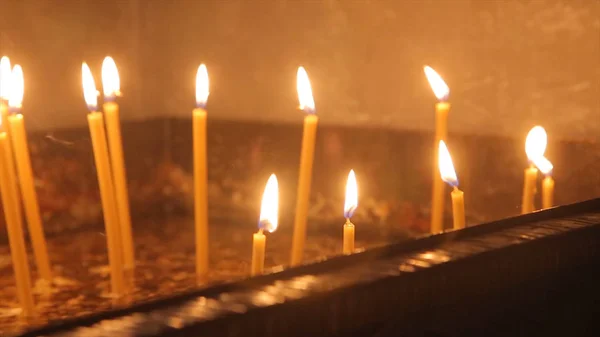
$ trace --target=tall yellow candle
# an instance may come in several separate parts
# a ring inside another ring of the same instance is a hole
[[[87,64],[83,63],[82,68],[82,76],[84,92],[84,97],[89,109],[88,122],[93,149],[104,218],[111,276],[111,289],[114,296],[118,298],[122,296],[125,290],[123,268],[123,255],[121,249],[121,241],[118,222],[117,208],[112,177],[110,167],[107,141],[105,132],[103,115],[96,111],[97,107],[97,93],[93,77]]]
[[[355,248],[355,226],[350,220],[356,209],[358,204],[358,192],[357,183],[354,171],[352,169],[348,175],[346,187],[346,192],[344,208],[344,217],[346,218],[346,222],[343,227],[343,254],[348,255],[353,253]]]
[[[527,136],[525,146],[525,150],[531,166],[525,170],[524,177],[524,182],[522,203],[521,212],[524,214],[529,213],[535,210],[534,197],[536,192],[537,176],[538,171],[534,165],[535,161],[542,157],[543,157],[547,143],[547,134],[543,127],[539,126],[536,126],[531,129]]]
[[[429,66],[425,66],[424,71],[430,85],[439,101],[435,107],[435,129],[433,165],[432,195],[431,210],[431,233],[438,233],[443,231],[444,227],[443,221],[444,217],[444,200],[445,184],[440,178],[438,171],[438,143],[442,140],[446,140],[447,136],[447,122],[450,105],[447,101],[449,96],[449,88],[439,74]]]
[[[114,185],[118,218],[118,223],[122,247],[125,278],[127,282],[127,287],[132,289],[134,280],[135,257],[134,250],[128,193],[120,124],[119,106],[115,101],[116,97],[120,95],[120,80],[117,68],[114,60],[110,57],[106,57],[103,62],[102,67],[102,77],[104,96],[104,101],[103,108],[110,153],[110,160]]]
[[[8,120],[13,151],[16,161],[18,177],[27,221],[37,267],[41,277],[49,283],[52,281],[52,276],[45,236],[42,225],[37,197],[31,165],[30,156],[24,122],[24,116],[20,113],[24,89],[22,68],[16,64],[12,71],[11,82],[11,93],[9,99],[9,109],[12,114],[8,115]]]
[[[553,207],[554,191],[555,182],[551,175],[553,170],[553,164],[546,158],[542,156],[542,157],[537,158],[534,162],[537,167],[545,177],[542,182],[542,208],[545,209]]]
[[[22,311],[23,316],[30,317],[34,315],[34,303],[31,288],[30,272],[25,245],[23,233],[20,206],[17,202],[18,198],[18,192],[14,176],[14,162],[11,153],[9,139],[6,132],[0,132],[0,190],[6,223],[13,268],[14,272],[17,290],[17,295]]]
[[[315,114],[315,106],[310,83],[308,76],[303,67],[299,67],[297,75],[297,87],[300,104],[300,109],[304,110],[307,114],[304,119],[304,123],[298,183],[295,213],[293,239],[291,257],[291,266],[302,264],[304,248],[306,239],[306,231],[312,173],[318,118]]]
[[[259,228],[258,232],[253,235],[253,244],[251,270],[251,276],[262,274],[264,271],[265,249],[266,245],[266,238],[263,231],[273,232],[277,229],[278,223],[278,198],[279,200],[278,183],[275,174],[272,174],[268,180],[263,195],[262,199],[260,215],[258,224]]]
[[[198,69],[196,77],[196,109],[193,110],[193,140],[194,162],[194,191],[195,195],[194,202],[195,231],[196,249],[196,266],[197,282],[200,284],[204,282],[208,274],[209,264],[208,216],[207,167],[207,149],[206,120],[207,114],[205,109],[209,93],[209,80],[206,66],[202,63]]]
[[[453,190],[451,194],[453,213],[453,229],[460,229],[465,228],[464,194],[458,187],[458,180],[450,154],[444,141],[442,139],[439,143],[438,151],[439,155],[439,172],[442,180],[452,186]]]

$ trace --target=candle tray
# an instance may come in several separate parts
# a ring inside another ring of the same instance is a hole
[[[373,336],[439,336],[460,334],[504,336],[526,331],[553,332],[550,328],[577,335],[593,333],[595,316],[598,312],[594,302],[600,299],[600,293],[593,284],[594,269],[600,265],[600,198],[536,213],[502,220],[474,227],[371,250],[350,256],[337,257],[325,261],[228,284],[197,290],[186,294],[67,322],[28,333],[21,337],[46,336],[64,337],[87,336],[334,336],[340,335]],[[560,305],[578,305],[568,309],[575,311],[575,321]]]

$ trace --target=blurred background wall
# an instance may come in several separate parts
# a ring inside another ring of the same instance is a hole
[[[301,123],[301,113],[296,110],[295,74],[298,65],[305,65],[312,81],[318,113],[324,123],[425,130],[432,129],[434,97],[422,72],[423,64],[430,64],[445,78],[450,87],[453,106],[449,123],[451,132],[496,134],[523,137],[533,124],[544,124],[552,138],[600,140],[600,0],[404,0],[400,1],[270,0],[250,1],[236,0],[3,0],[0,6],[0,52],[24,67],[26,91],[24,104],[30,128],[47,129],[84,124],[86,110],[81,94],[80,65],[85,59],[90,65],[100,86],[100,66],[104,55],[113,55],[119,67],[122,81],[123,118],[138,119],[160,116],[188,117],[194,104],[194,83],[197,66],[202,62],[207,64],[211,80],[210,112],[211,118],[255,120]]]

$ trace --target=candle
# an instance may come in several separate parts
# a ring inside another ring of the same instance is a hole
[[[546,148],[547,140],[547,134],[543,127],[539,126],[536,126],[531,129],[527,136],[525,146],[525,150],[530,163],[530,167],[526,168],[524,174],[524,184],[521,213],[524,214],[534,211],[534,196],[536,192],[537,175],[538,171],[534,165],[535,160],[543,156]]]
[[[22,69],[19,65],[15,65],[13,69],[10,81],[10,86],[11,90],[8,104],[10,113],[8,119],[12,147],[16,161],[17,171],[26,217],[36,263],[40,276],[49,283],[52,281],[50,262],[49,261],[46,242],[41,220],[37,196],[35,188],[23,115],[20,113],[24,91],[23,74]]]
[[[133,288],[135,261],[129,205],[128,192],[126,178],[126,172],[124,163],[119,111],[119,107],[115,100],[117,96],[120,96],[120,80],[117,68],[114,60],[110,57],[106,57],[103,62],[102,67],[102,80],[104,96],[104,102],[103,107],[110,154],[110,160],[114,182],[114,189],[118,218],[118,224],[122,248],[123,260],[125,277],[129,288]]]
[[[9,242],[11,258],[15,277],[18,299],[22,310],[22,314],[26,317],[31,317],[34,313],[34,305],[31,287],[30,273],[23,233],[20,206],[18,203],[18,192],[15,178],[14,168],[14,164],[10,148],[9,139],[6,132],[0,132],[0,189]]]
[[[464,193],[458,187],[458,180],[450,154],[445,143],[442,139],[439,143],[438,154],[439,152],[439,171],[442,180],[454,188],[451,194],[453,213],[453,229],[460,229],[465,228],[464,196]]]
[[[301,110],[305,112],[303,135],[300,162],[299,175],[295,213],[291,260],[291,266],[302,264],[303,254],[306,238],[306,227],[309,204],[312,170],[314,155],[318,118],[315,114],[315,106],[312,94],[311,85],[304,67],[299,67],[297,74],[297,88]]]
[[[82,66],[82,78],[84,93],[84,97],[89,110],[88,121],[92,143],[99,187],[105,226],[111,276],[111,289],[114,296],[118,298],[123,294],[124,288],[123,271],[121,246],[117,210],[112,177],[110,167],[107,141],[104,126],[103,115],[97,111],[97,93],[93,77],[89,68],[85,62]]]
[[[196,107],[193,111],[193,138],[194,160],[194,189],[195,193],[194,204],[196,245],[196,265],[197,283],[202,283],[207,277],[209,265],[208,215],[207,186],[207,161],[206,128],[206,112],[205,108],[209,94],[209,80],[206,66],[202,63],[197,71],[196,80]]]
[[[551,175],[553,170],[553,166],[551,162],[546,158],[542,156],[537,158],[534,163],[540,171],[545,177],[542,182],[542,208],[545,209],[553,207],[554,187],[555,183]]]
[[[352,254],[354,250],[355,244],[355,226],[350,220],[356,209],[358,204],[357,189],[357,183],[354,171],[352,169],[348,175],[346,187],[346,192],[344,208],[344,217],[346,218],[346,222],[343,227],[343,254],[346,255]]]
[[[258,226],[259,228],[258,232],[254,234],[253,239],[251,274],[252,276],[262,274],[264,270],[264,266],[266,239],[263,231],[273,232],[277,229],[278,223],[278,183],[275,174],[272,174],[268,180],[263,194],[260,214]]]
[[[430,85],[435,95],[439,101],[435,107],[435,128],[433,177],[432,190],[431,217],[431,233],[438,233],[443,231],[444,207],[444,196],[445,186],[437,171],[438,167],[438,144],[440,140],[446,140],[447,136],[447,123],[448,113],[450,109],[450,105],[447,101],[449,97],[449,88],[439,74],[429,66],[425,66],[424,71]]]

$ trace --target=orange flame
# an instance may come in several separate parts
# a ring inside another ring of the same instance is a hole
[[[196,77],[196,101],[197,107],[205,108],[209,94],[209,81],[207,69],[205,65],[201,64],[198,69]]]
[[[297,89],[299,100],[300,105],[300,109],[308,113],[315,113],[315,105],[312,92],[310,81],[306,72],[303,67],[299,67],[297,73]]]
[[[454,187],[458,186],[458,180],[451,156],[445,143],[442,139],[439,143],[438,157],[438,162],[440,174],[443,181]]]
[[[7,100],[9,99],[10,91],[10,85],[11,71],[12,73],[10,60],[7,56],[3,56],[0,60],[0,99]]]
[[[102,66],[102,82],[105,99],[113,99],[117,96],[121,96],[120,87],[120,79],[117,67],[115,61],[110,56],[106,56],[104,60]]]
[[[439,74],[432,68],[428,66],[425,66],[424,69],[425,74],[434,93],[438,100],[443,101],[447,100],[449,95],[449,88],[445,82]]]
[[[544,175],[550,175],[553,169],[553,164],[546,158],[543,156],[541,156],[534,159],[533,162]]]
[[[10,81],[10,88],[8,104],[11,109],[20,109],[22,106],[22,102],[24,94],[24,84],[23,73],[22,69],[20,65],[15,65],[12,71]]]
[[[346,186],[346,192],[344,210],[344,215],[346,219],[351,218],[357,208],[358,202],[358,192],[357,183],[354,171],[352,169],[349,173]]]
[[[96,89],[95,82],[93,76],[89,67],[84,61],[82,64],[82,81],[84,98],[88,107],[89,111],[97,111],[97,99],[98,93]]]
[[[259,228],[266,230],[270,232],[274,232],[278,226],[278,200],[279,196],[278,187],[278,182],[275,174],[272,174],[269,178],[264,191],[262,199],[260,216],[259,221]]]
[[[538,158],[544,155],[547,144],[547,136],[546,132],[544,128],[540,126],[534,126],[530,131],[527,136],[525,146],[525,150],[528,158],[532,163]]]

